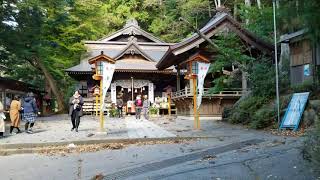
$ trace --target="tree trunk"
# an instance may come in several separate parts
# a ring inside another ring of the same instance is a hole
[[[245,0],[245,6],[250,7],[251,7],[251,0]],[[246,19],[245,21],[247,26],[249,23],[249,19]],[[248,11],[245,12],[248,13]]]
[[[233,16],[235,20],[237,20],[238,10],[237,4],[235,3],[234,2],[234,7]]]
[[[45,78],[49,85],[52,90],[53,93],[57,99],[58,107],[58,112],[64,112],[66,110],[65,107],[63,96],[61,94],[58,90],[57,87],[57,85],[54,79],[48,70],[41,61],[36,57],[35,56],[34,61],[35,61],[37,65],[43,73],[45,77]]]
[[[257,5],[260,10],[261,8],[261,0],[257,0]]]

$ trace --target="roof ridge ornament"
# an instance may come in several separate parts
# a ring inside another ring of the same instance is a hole
[[[136,19],[135,18],[131,18],[127,20],[125,25],[124,28],[126,28],[130,26],[135,26],[140,28],[140,27]]]

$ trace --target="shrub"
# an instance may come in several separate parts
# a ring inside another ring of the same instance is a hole
[[[295,93],[304,92],[314,91],[315,89],[313,82],[310,80],[306,81],[305,80],[302,84],[292,85],[291,88]]]
[[[315,170],[319,175],[320,173],[320,121],[318,121],[320,120],[316,121],[316,125],[315,125],[314,129],[311,130],[307,132],[302,151],[303,158],[309,160],[314,166]]]
[[[234,107],[228,113],[230,116],[227,118],[229,122],[234,123],[239,123],[246,124],[250,123],[252,115],[252,114],[264,104],[266,103],[266,99],[262,97],[250,96],[247,98],[242,100]]]
[[[276,112],[274,107],[266,106],[264,106],[258,110],[253,114],[251,124],[250,122],[250,127],[255,129],[259,129],[267,127],[271,125],[275,122],[274,119],[276,115]]]
[[[152,115],[157,114],[158,114],[159,108],[155,107],[151,107],[149,108],[150,114],[154,114]]]
[[[117,109],[113,108],[109,110],[109,116],[112,117],[117,117],[118,116],[118,112]]]

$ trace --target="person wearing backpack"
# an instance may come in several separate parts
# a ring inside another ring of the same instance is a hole
[[[30,134],[34,133],[33,132],[32,128],[33,128],[38,112],[38,107],[37,109],[36,101],[32,92],[29,92],[26,98],[24,98],[22,106],[23,108],[23,119],[26,123],[25,124],[25,131]]]
[[[143,103],[140,95],[139,94],[136,98],[135,104],[136,114],[136,119],[140,119],[141,117],[141,113],[143,105]]]

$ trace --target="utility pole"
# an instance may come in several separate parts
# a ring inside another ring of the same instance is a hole
[[[275,60],[275,64],[276,80],[276,97],[277,113],[278,129],[280,128],[280,109],[279,96],[279,92],[278,71],[278,67],[277,50],[277,39],[276,22],[276,2],[277,1],[273,0],[273,13],[274,29],[274,47],[275,51],[274,52]]]

